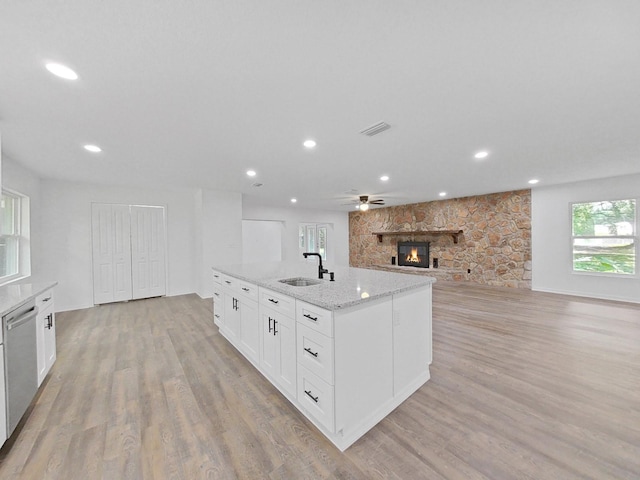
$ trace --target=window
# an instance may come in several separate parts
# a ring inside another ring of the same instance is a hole
[[[328,233],[327,224],[299,224],[299,248],[301,252],[312,252],[319,253],[323,260],[327,260],[327,253]]]
[[[5,283],[16,278],[30,274],[30,268],[28,235],[29,225],[29,210],[28,197],[15,192],[3,190],[0,201],[0,283]]]
[[[575,203],[571,205],[572,219],[573,271],[627,275],[635,275],[636,271],[637,246],[636,237],[636,199],[627,199],[625,200],[610,200],[586,203]]]

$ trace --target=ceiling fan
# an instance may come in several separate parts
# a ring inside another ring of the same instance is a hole
[[[367,195],[360,195],[359,197],[359,201],[355,202],[357,203],[357,208],[362,211],[366,211],[368,210],[370,205],[383,205],[385,204],[383,199],[381,199],[369,200],[369,196]]]

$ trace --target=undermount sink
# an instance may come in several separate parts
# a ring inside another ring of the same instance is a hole
[[[308,286],[316,285],[322,283],[321,280],[312,279],[308,278],[300,277],[295,277],[297,278],[292,278],[279,280],[280,283],[284,283],[291,286],[301,287]]]

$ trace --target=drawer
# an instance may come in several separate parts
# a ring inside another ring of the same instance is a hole
[[[214,284],[221,284],[222,280],[222,275],[219,271],[213,270],[213,278]]]
[[[38,310],[43,310],[47,308],[54,303],[53,290],[48,290],[36,297],[36,305],[38,308]]]
[[[213,288],[213,298],[214,302],[221,300],[224,298],[224,292],[220,284],[218,284],[214,283]]]
[[[238,280],[234,278],[224,274],[221,274],[221,285],[224,287],[229,289],[235,293],[236,292],[236,288],[238,285]]]
[[[274,292],[264,288],[260,288],[260,304],[268,307],[284,315],[294,318],[295,314],[295,300],[289,296]]]
[[[297,333],[297,362],[308,370],[312,372],[326,382],[332,385],[334,384],[334,340],[314,330],[303,324],[298,324]]]
[[[328,336],[333,338],[333,316],[331,311],[300,301],[296,302],[296,320],[300,323]]]
[[[330,432],[333,433],[335,429],[334,401],[334,387],[325,382],[314,374],[303,367],[299,366],[297,383],[298,387],[298,401],[302,408],[320,424]]]
[[[223,294],[219,285],[214,284],[213,307],[214,323],[219,327],[224,324],[224,304],[225,298]]]
[[[253,284],[238,280],[236,280],[237,289],[236,290],[239,294],[253,300],[258,301],[259,294],[257,286]]]

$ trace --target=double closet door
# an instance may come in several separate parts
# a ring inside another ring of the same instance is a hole
[[[165,207],[93,203],[92,208],[92,236],[94,304],[99,304],[166,295],[165,252]]]

